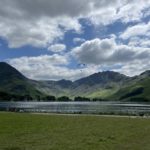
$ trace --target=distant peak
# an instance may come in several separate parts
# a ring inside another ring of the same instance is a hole
[[[70,80],[62,79],[57,82],[72,82]]]
[[[0,62],[0,77],[4,77],[3,78],[5,77],[6,79],[14,77],[19,78],[26,79],[26,77],[21,74],[17,69],[5,62]]]
[[[118,72],[112,71],[101,71],[103,72],[99,72],[92,75],[114,75],[127,76]]]
[[[5,62],[0,62],[0,69],[5,68],[6,68],[9,69],[7,68],[16,69],[14,67],[9,64]]]
[[[148,70],[140,74],[140,76],[150,76],[150,70]]]
[[[0,62],[0,65],[9,65],[10,66],[8,63],[4,62]]]

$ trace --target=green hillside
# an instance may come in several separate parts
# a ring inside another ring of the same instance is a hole
[[[134,80],[126,85],[126,86],[122,88],[109,98],[112,99],[118,100],[133,101],[150,101],[150,77],[146,77],[146,78],[139,79],[138,81],[134,82]]]
[[[14,68],[6,63],[2,62],[0,64],[0,94],[2,98],[1,99],[3,98],[2,95],[24,96],[29,96],[33,98],[37,98],[36,97],[41,95],[42,93],[39,91],[31,84],[29,79],[28,79],[24,76],[18,71]]]
[[[75,98],[73,97],[79,96],[93,98],[97,97],[100,98],[105,98],[115,93],[115,92],[130,78],[126,76],[112,71],[107,71],[103,72],[100,72],[78,80],[73,82],[67,80],[53,81],[44,81],[36,82],[34,83],[35,87],[41,91],[46,94],[50,94],[56,96],[56,97],[65,95],[70,97],[71,98]]]

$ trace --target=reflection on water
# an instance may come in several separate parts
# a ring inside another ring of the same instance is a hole
[[[0,102],[0,110],[14,111],[25,112],[41,112],[60,113],[80,113],[99,114],[124,114],[141,115],[145,114],[149,115],[150,113],[150,103],[143,103],[117,102]]]

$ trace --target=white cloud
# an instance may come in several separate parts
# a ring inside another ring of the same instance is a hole
[[[147,69],[149,64],[141,65],[140,61],[146,63],[150,57],[149,41],[150,33],[150,22],[146,23],[138,23],[143,22],[143,17],[149,16],[150,0],[127,0],[62,0],[33,0],[0,0],[0,38],[7,40],[9,48],[18,48],[26,45],[30,45],[36,47],[42,47],[47,49],[56,53],[62,52],[66,49],[65,45],[53,44],[63,39],[66,32],[72,30],[77,33],[81,33],[84,28],[80,23],[80,19],[86,19],[94,25],[98,25],[98,29],[99,27],[111,24],[118,20],[124,23],[135,22],[138,24],[129,27],[118,37],[112,36],[111,38],[101,39],[97,38],[89,41],[86,41],[79,36],[78,38],[74,38],[73,41],[76,44],[82,44],[74,49],[71,53],[80,63],[89,64],[85,67],[76,69],[69,69],[73,66],[68,67],[70,62],[69,58],[69,54],[57,55],[59,54],[51,55],[44,55],[36,57],[24,57],[8,60],[8,62],[32,79],[60,79],[64,78],[73,80],[93,73],[99,70],[99,66],[121,64],[121,68],[126,74],[136,73],[136,64],[143,66],[138,68],[137,72],[144,70],[141,68]],[[129,40],[128,46],[122,43],[118,44],[117,38],[122,38],[122,40]],[[144,36],[144,38],[139,38],[140,36]]]
[[[145,24],[147,23],[138,24],[134,26],[128,27],[125,32],[124,32],[119,36],[123,39],[127,39],[138,36],[143,36],[144,35],[145,36],[149,34],[150,34],[150,21],[149,23]]]
[[[48,49],[50,51],[55,52],[53,53],[58,53],[66,50],[66,45],[62,44],[53,44],[55,45],[51,45]]]
[[[142,38],[138,37],[133,37],[131,38],[130,39],[128,45],[133,46],[138,46],[146,48],[150,48],[150,39],[146,37]]]
[[[147,10],[150,8],[150,0],[139,0],[137,4],[137,0],[131,0],[133,1],[125,0],[115,0],[111,1],[103,0],[105,1],[100,1],[96,3],[97,7],[96,8],[100,7],[99,6],[104,6],[99,9],[96,9],[89,14],[90,21],[91,19],[93,23],[99,25],[99,24],[106,25],[114,22],[118,20],[119,20],[125,23],[132,22],[136,22],[141,20],[141,18],[145,16],[145,17],[149,15],[147,11],[144,14],[144,10]],[[99,5],[98,4],[99,2]]]
[[[144,39],[140,41],[140,45],[143,47],[149,47],[150,49],[150,39]]]
[[[150,0],[139,0],[137,3],[137,0],[131,0],[133,1],[126,0],[125,2],[124,0],[124,5],[121,6],[119,10],[116,17],[126,23],[129,22],[133,21],[136,22],[141,20],[142,17],[143,19],[144,14],[146,17],[146,13],[145,15],[144,10],[149,9],[150,5]]]
[[[32,67],[33,66],[38,64],[39,62],[39,66],[41,62],[42,65],[49,65],[47,64],[54,65],[58,65],[62,64],[63,65],[67,65],[69,61],[67,56],[57,55],[59,54],[55,54],[53,55],[43,55],[35,57],[26,57],[28,56],[17,58],[9,59],[7,60],[9,63],[14,65],[15,66],[19,65],[20,67],[24,68],[25,63],[26,64]],[[23,70],[20,68],[19,68],[19,69]]]
[[[63,38],[64,34],[69,30],[73,30],[80,33],[82,28],[80,22],[79,24],[79,19],[84,18],[88,18],[92,23],[97,25],[101,24],[106,25],[111,23],[119,19],[123,22],[127,22],[140,20],[144,13],[144,10],[148,9],[150,5],[150,0],[138,0],[140,1],[134,0],[131,1],[127,0],[99,0],[101,1],[95,0],[62,0],[64,1],[56,0],[41,0],[43,1],[35,0],[34,1],[28,0],[1,0],[0,3],[0,37],[6,39],[10,48],[17,48],[26,45],[31,45],[37,47],[47,47],[57,39]]]
[[[67,54],[61,55],[56,54],[52,55],[43,55],[36,57],[24,57],[11,59],[7,60],[9,64],[15,67],[20,71],[26,76],[31,79],[44,80],[55,80],[66,79],[75,80],[92,74],[96,72],[101,71],[106,68],[110,68],[110,70],[116,71],[132,76],[140,73],[144,71],[149,69],[150,63],[149,64],[150,54],[150,49],[142,47],[136,46],[129,46],[121,44],[117,45],[115,37],[111,37],[110,39],[92,39],[94,40],[84,42],[81,46],[77,47]],[[76,57],[81,64],[87,64],[82,67],[77,66],[76,68],[69,67],[71,60],[70,56]],[[118,69],[113,69],[119,65]]]
[[[80,46],[75,48],[72,50],[72,54],[76,57],[79,62],[87,64],[93,64],[97,65],[110,64],[120,63],[124,63],[136,60],[149,59],[150,57],[150,50],[149,48],[137,47],[131,47],[126,45],[120,44],[118,46],[114,38],[109,38],[111,39],[96,39],[89,41],[87,41]]]
[[[133,76],[138,75],[142,73],[146,70],[149,70],[150,68],[150,63],[149,59],[144,59],[146,60],[138,60],[131,62],[127,63],[118,69],[113,69],[113,71],[115,71],[125,74],[129,76]]]
[[[75,44],[81,43],[85,42],[85,39],[81,38],[74,38],[73,41]]]
[[[105,59],[106,59],[112,54],[112,50],[114,46],[113,38],[112,40],[104,39],[106,40],[94,39],[94,40],[88,41],[87,41],[81,45],[81,46],[74,49],[73,48],[73,53],[76,58],[77,56],[77,58],[81,63],[94,64],[98,64]]]
[[[60,28],[59,29],[59,25],[64,26],[65,31],[66,30],[70,30],[73,29],[77,31],[78,33],[80,30],[80,25],[79,25],[77,20],[76,20],[69,24],[70,23],[67,24],[64,22],[68,22],[68,18],[63,18],[63,22],[61,18],[54,19],[44,18],[43,18],[34,22],[33,20],[25,20],[27,21],[21,20],[9,20],[5,21],[5,18],[1,18],[0,16],[1,21],[0,24],[1,31],[0,29],[0,36],[7,40],[10,48],[16,48],[27,45],[31,45],[37,47],[48,47],[50,43],[51,43],[56,39],[62,39],[64,34],[64,30]],[[14,21],[18,21],[17,23]]]
[[[7,62],[16,68],[29,78],[33,79],[42,80],[55,80],[66,79],[75,80],[89,75],[98,71],[98,67],[96,66],[88,66],[84,68],[71,69],[67,67],[69,61],[67,56],[63,56],[55,54],[51,56],[45,55],[37,57],[24,57],[11,59],[7,60]]]

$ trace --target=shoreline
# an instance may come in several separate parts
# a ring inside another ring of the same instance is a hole
[[[41,115],[45,115],[49,116],[47,115],[52,116],[72,116],[76,117],[77,116],[82,116],[80,117],[85,116],[87,116],[92,117],[90,116],[101,117],[109,117],[124,118],[134,118],[132,119],[137,118],[150,119],[150,116],[143,116],[129,115],[117,115],[119,114],[115,115],[109,115],[105,114],[107,115],[103,114],[104,115],[98,114],[72,114],[58,113],[30,113],[28,114]]]
[[[110,114],[83,114],[85,113],[81,114],[73,114],[69,113],[71,114],[67,113],[46,113],[30,112],[18,112],[4,111],[0,111],[0,113],[5,113],[20,114],[27,114],[36,115],[51,116],[65,116],[70,117],[68,116],[77,117],[100,117],[115,118],[127,118],[131,119],[129,118],[134,119],[150,119],[150,115],[138,116],[140,115],[131,115],[115,114],[117,115],[113,114],[112,115]]]
[[[57,112],[59,113],[55,112],[34,112],[30,111],[32,112],[26,111],[28,112],[24,111],[23,112],[17,111],[0,111],[0,113],[10,113],[14,114],[12,113],[17,114],[29,114],[38,115],[42,115],[49,116],[47,115],[52,116],[72,116],[76,117],[77,116],[82,116],[80,117],[85,116],[87,116],[92,117],[90,116],[101,117],[108,117],[123,118],[143,118],[150,119],[150,115],[145,114],[139,115],[141,114],[122,114],[116,113],[118,114],[113,114],[105,113],[107,114],[95,113],[61,113]]]

